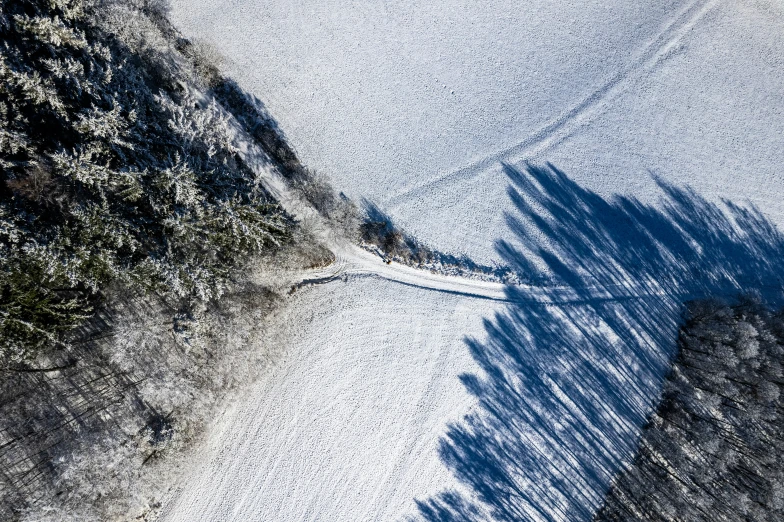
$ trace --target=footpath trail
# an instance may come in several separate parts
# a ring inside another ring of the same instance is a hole
[[[280,174],[270,167],[265,155],[246,138],[242,146],[247,161],[261,172],[264,186],[280,203],[285,210],[301,222],[314,237],[334,254],[335,260],[331,265],[305,272],[301,280],[292,282],[292,291],[306,286],[353,278],[374,277],[414,288],[499,302],[527,302],[560,305],[572,303],[579,304],[587,301],[641,298],[664,295],[665,291],[658,288],[655,282],[640,283],[604,284],[579,288],[539,285],[514,285],[518,292],[511,298],[506,284],[445,274],[404,265],[395,262],[389,263],[346,238],[297,193],[289,188]]]

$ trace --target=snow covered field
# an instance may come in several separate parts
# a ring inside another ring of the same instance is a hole
[[[300,294],[293,305],[299,312],[279,327],[296,329],[283,356],[252,391],[253,399],[228,414],[203,461],[185,484],[179,501],[170,506],[171,520],[191,521],[348,520],[394,520],[412,510],[414,497],[437,491],[451,482],[448,470],[438,461],[437,442],[447,420],[457,420],[473,404],[456,375],[476,369],[467,350],[460,349],[464,332],[481,330],[481,318],[470,299],[430,292],[374,279],[353,280],[349,287],[339,283]]]
[[[617,2],[473,2],[327,2],[176,0],[172,18],[185,35],[211,42],[226,58],[225,72],[265,103],[306,163],[329,176],[338,190],[374,201],[410,233],[438,250],[467,255],[480,262],[504,261],[525,274],[541,268],[559,279],[558,286],[508,288],[446,280],[369,260],[352,251],[343,252],[333,282],[301,291],[270,335],[283,355],[243,401],[225,413],[164,509],[163,520],[387,521],[413,517],[426,520],[588,520],[618,465],[633,454],[636,432],[655,396],[673,346],[683,298],[753,287],[780,293],[784,243],[772,225],[784,226],[784,176],[784,5],[773,1]],[[714,204],[724,199],[761,211],[731,210],[731,220]],[[554,164],[554,168],[526,169],[526,162]]]
[[[677,183],[688,183],[707,198],[750,199],[781,225],[784,221],[778,195],[784,188],[780,167],[784,154],[784,5],[776,0],[724,1],[605,2],[601,0],[512,2],[507,0],[418,2],[247,0],[176,0],[172,20],[188,36],[211,42],[226,58],[226,72],[265,103],[306,163],[330,176],[338,190],[376,202],[410,232],[436,249],[468,254],[477,261],[498,259],[492,243],[506,233],[502,211],[510,208],[500,160],[521,167],[523,161],[551,162],[585,187],[604,195],[623,193],[654,201],[659,195],[650,172]]]

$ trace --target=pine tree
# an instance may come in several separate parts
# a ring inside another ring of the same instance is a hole
[[[18,361],[45,346],[63,342],[62,334],[90,313],[88,303],[111,283],[182,297],[214,298],[219,296],[234,268],[245,259],[279,243],[287,235],[287,221],[277,203],[261,189],[254,173],[244,165],[234,144],[230,119],[216,102],[197,93],[197,78],[171,50],[146,46],[142,37],[133,47],[114,35],[111,23],[99,23],[102,11],[82,0],[3,0],[0,20],[0,195],[5,218],[0,265],[0,343],[4,343],[3,353]]]

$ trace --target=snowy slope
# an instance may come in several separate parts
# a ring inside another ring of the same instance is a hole
[[[520,166],[527,160],[539,165],[549,161],[585,187],[607,196],[618,193],[637,197],[648,203],[660,198],[652,173],[679,185],[689,185],[714,202],[726,197],[738,203],[749,201],[760,208],[775,224],[784,225],[784,206],[779,195],[784,193],[784,178],[780,166],[784,160],[784,4],[778,2],[706,2],[703,8],[691,10],[655,47],[656,53],[626,70],[611,85],[598,87],[585,107],[567,115],[560,127],[549,129],[540,138],[483,158],[482,164],[442,179],[437,176],[423,187],[391,198],[379,197],[380,204],[413,233],[447,250],[466,251],[479,257],[489,250],[488,239],[502,237],[498,210],[507,206],[505,192],[508,182],[500,165],[501,161]],[[439,233],[449,226],[450,234]],[[465,194],[482,194],[466,198]]]
[[[290,307],[297,313],[284,319],[269,335],[274,339],[284,339],[287,347],[262,381],[248,392],[250,400],[227,412],[220,420],[220,431],[212,435],[209,449],[198,457],[200,463],[183,481],[182,491],[176,502],[167,507],[166,521],[217,521],[394,520],[414,509],[414,498],[433,494],[454,481],[439,460],[436,446],[449,421],[457,421],[474,403],[457,378],[461,372],[477,370],[460,338],[467,332],[481,329],[481,318],[473,299],[422,290],[375,279],[356,279],[347,284],[340,281],[300,293]],[[484,303],[482,308],[490,312],[494,308]]]
[[[442,520],[427,516],[427,506],[438,505],[444,493],[457,494],[481,513],[487,508],[477,501],[477,478],[463,466],[492,470],[494,465],[525,464],[538,478],[515,477],[520,488],[534,488],[534,507],[521,504],[519,509],[533,520],[583,520],[600,502],[602,493],[620,462],[632,456],[636,434],[665,365],[657,341],[672,345],[678,301],[658,287],[521,288],[509,294],[497,285],[422,273],[346,250],[331,282],[299,290],[265,335],[274,355],[269,371],[243,394],[245,398],[219,415],[208,439],[165,502],[161,519],[170,522],[213,521],[317,521]],[[496,328],[514,330],[529,359],[513,363]],[[488,454],[480,460],[462,457],[448,464],[444,460],[444,445]],[[497,509],[496,484],[479,480],[480,488],[489,491],[489,509]],[[529,386],[525,382],[545,366],[550,384]],[[484,378],[492,367],[494,376],[468,393],[466,375]],[[537,319],[528,324],[514,316],[529,312]],[[646,331],[645,322],[656,320],[657,334]],[[570,332],[565,339],[552,337],[549,330]],[[494,404],[492,415],[476,401]],[[553,435],[552,426],[571,435]],[[586,381],[586,370],[593,380],[600,374],[601,382]],[[491,520],[485,513],[472,520]],[[467,428],[476,438],[461,436]],[[564,487],[564,476],[574,485]],[[620,318],[627,326],[612,323]]]
[[[524,160],[550,161],[581,183],[605,195],[618,192],[654,201],[658,194],[649,172],[689,184],[709,197],[749,198],[781,223],[781,206],[770,196],[784,189],[777,167],[784,159],[784,66],[784,5],[774,0],[734,2],[711,0],[652,2],[528,2],[447,0],[440,2],[291,2],[287,0],[240,2],[174,1],[173,20],[187,35],[213,43],[227,58],[226,72],[265,102],[307,164],[329,175],[339,190],[375,201],[413,234],[438,249],[468,254],[478,261],[496,259],[492,243],[504,234],[503,211],[509,207],[500,160],[520,166]]]
[[[423,274],[338,248],[338,263],[325,271],[332,281],[300,292],[269,336],[284,356],[242,401],[218,420],[207,449],[196,457],[165,506],[163,520],[387,521],[417,515],[429,521],[464,520],[499,520],[588,520],[611,476],[633,453],[636,433],[655,397],[674,342],[682,299],[756,285],[779,292],[784,246],[771,224],[784,225],[780,165],[784,164],[784,7],[778,2],[705,0],[641,3],[461,1],[426,2],[242,1],[174,0],[173,21],[188,36],[209,41],[226,56],[225,72],[266,103],[306,164],[329,175],[338,190],[372,200],[418,238],[441,250],[468,254],[477,261],[505,260],[523,273],[535,266],[561,275],[562,285],[511,289]],[[712,203],[724,199],[755,204],[763,213],[734,212],[741,236]],[[525,171],[525,161],[551,162],[561,170]],[[695,192],[679,191],[661,180],[693,185]],[[638,199],[612,200],[616,193]]]

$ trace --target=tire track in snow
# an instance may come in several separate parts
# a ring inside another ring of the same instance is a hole
[[[395,263],[388,264],[380,258],[352,243],[335,230],[310,204],[289,188],[286,182],[271,166],[267,157],[241,129],[237,127],[237,147],[245,160],[260,176],[260,182],[288,213],[303,223],[303,227],[334,253],[335,261],[329,266],[304,272],[301,280],[291,282],[289,294],[305,287],[364,277],[376,277],[406,286],[456,295],[499,302],[526,302],[550,305],[580,304],[590,301],[631,299],[662,296],[668,293],[663,289],[652,291],[650,285],[626,283],[593,285],[579,288],[550,286],[515,285],[516,292],[510,292],[510,287],[504,284],[436,273]],[[708,4],[702,3],[701,13],[706,10]]]
[[[639,299],[671,295],[671,291],[661,288],[654,281],[647,284],[625,283],[587,285],[582,287],[566,286],[511,285],[442,274],[395,263],[388,264],[381,259],[355,245],[344,243],[329,245],[334,251],[340,252],[334,264],[308,273],[309,277],[296,284],[291,288],[335,282],[367,277],[374,277],[405,286],[454,295],[507,303],[532,303],[558,306],[583,304],[587,302]]]
[[[525,298],[511,297],[508,285],[436,273],[395,263],[388,264],[378,257],[343,238],[312,206],[290,190],[281,176],[271,170],[262,152],[253,150],[255,146],[247,139],[241,143],[246,161],[261,173],[261,182],[287,212],[305,224],[304,227],[335,254],[335,261],[329,266],[305,272],[301,280],[292,282],[289,293],[295,292],[301,288],[362,277],[376,277],[406,286],[498,302],[525,302],[549,304],[578,304],[590,300],[614,300],[626,298],[640,298],[653,296],[650,291],[624,284],[586,287],[580,289],[548,286],[519,285],[514,287],[525,292]]]
[[[521,142],[507,149],[494,153],[457,170],[403,188],[384,201],[386,209],[393,210],[425,191],[436,186],[474,178],[487,168],[498,163],[515,163],[533,156],[561,143],[604,111],[609,104],[657,66],[675,48],[678,43],[697,23],[703,16],[717,5],[720,0],[699,0],[690,4],[669,22],[665,28],[645,46],[641,54],[626,67],[575,106],[555,119]]]

